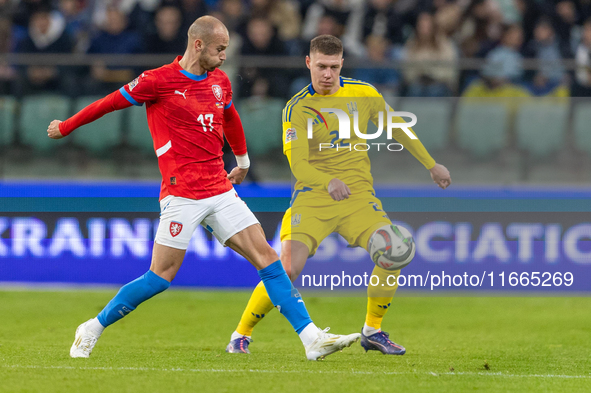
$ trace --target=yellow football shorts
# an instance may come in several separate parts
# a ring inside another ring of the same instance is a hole
[[[342,236],[352,247],[361,246],[367,250],[367,244],[374,231],[385,225],[390,225],[391,221],[382,208],[381,202],[372,191],[355,192],[347,199],[340,201],[334,201],[326,191],[322,192],[304,189],[295,191],[291,206],[284,215],[280,235],[281,241],[288,240],[296,240],[308,245],[310,256],[314,255],[321,242],[331,233],[336,232]]]

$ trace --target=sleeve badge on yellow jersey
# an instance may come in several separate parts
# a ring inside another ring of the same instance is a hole
[[[295,128],[291,128],[286,130],[285,143],[288,143],[292,141],[297,140],[297,135],[296,130]]]

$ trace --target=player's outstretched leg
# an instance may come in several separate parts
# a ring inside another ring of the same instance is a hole
[[[82,324],[77,328],[74,342],[70,350],[70,356],[74,358],[83,357],[88,359],[98,339],[106,327],[121,319],[132,311],[141,303],[147,300],[157,294],[165,290],[170,286],[170,282],[160,277],[150,270],[147,273],[122,287],[117,294],[96,317]]]
[[[249,227],[235,235],[228,241],[228,245],[246,258],[256,267],[271,301],[288,320],[298,334],[306,350],[308,360],[317,360],[351,345],[360,338],[360,334],[340,335],[329,334],[327,329],[321,330],[313,323],[297,290],[292,284],[275,251],[268,245],[261,227],[257,224]]]
[[[280,261],[279,260],[260,270],[259,274],[264,284],[270,299],[276,306],[279,310],[281,314],[285,316],[298,334],[305,348],[308,360],[317,360],[348,347],[360,338],[360,334],[338,335],[328,333],[329,328],[321,330],[313,323],[306,309],[300,294],[290,281]]]
[[[88,358],[98,339],[105,328],[119,320],[131,312],[141,303],[147,300],[157,294],[165,290],[170,286],[170,282],[160,277],[150,270],[147,273],[122,287],[117,294],[96,317],[82,324],[77,328],[74,342],[70,351],[70,356],[74,358],[82,357]]]
[[[381,330],[381,324],[384,317],[389,308],[394,295],[398,286],[397,280],[395,286],[368,285],[368,298],[366,320],[362,331],[361,344],[365,351],[374,350],[380,351],[384,354],[397,355],[403,355],[406,351],[404,347],[389,340],[389,334]],[[400,270],[394,271],[388,271],[375,266],[372,275],[379,277],[379,283],[386,283],[389,276],[393,275],[398,277]]]
[[[178,250],[155,243],[151,269],[139,278],[123,286],[115,296],[96,317],[82,324],[77,328],[74,342],[70,350],[70,356],[74,358],[88,358],[101,334],[106,327],[121,319],[137,308],[138,305],[170,287],[170,283],[181,265],[185,250]]]

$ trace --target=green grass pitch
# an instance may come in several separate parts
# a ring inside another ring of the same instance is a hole
[[[251,355],[225,354],[224,349],[249,296],[249,292],[221,292],[170,290],[143,304],[132,314],[105,331],[90,359],[70,359],[69,350],[77,325],[94,316],[116,291],[7,291],[0,291],[0,392],[252,392],[267,391],[290,392],[453,392],[474,391],[509,392],[534,391],[590,392],[591,386],[591,298],[423,297],[396,297],[383,325],[393,339],[408,348],[405,356],[385,356],[375,352],[365,353],[358,343],[319,362],[307,362],[298,337],[276,310],[270,313],[255,331]],[[306,304],[317,325],[338,333],[359,332],[364,320],[366,299],[361,297],[320,298],[307,298]]]

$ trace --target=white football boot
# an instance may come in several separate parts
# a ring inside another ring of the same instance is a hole
[[[73,358],[89,358],[90,355],[100,335],[97,336],[94,332],[87,328],[87,324],[92,320],[90,320],[80,325],[77,329],[75,336],[75,340],[70,350],[70,356]]]
[[[361,334],[357,333],[346,335],[339,335],[327,333],[331,329],[326,327],[326,329],[318,331],[318,338],[306,348],[306,355],[308,360],[316,360],[321,359],[335,352],[340,351],[345,347],[349,347],[360,338]]]

